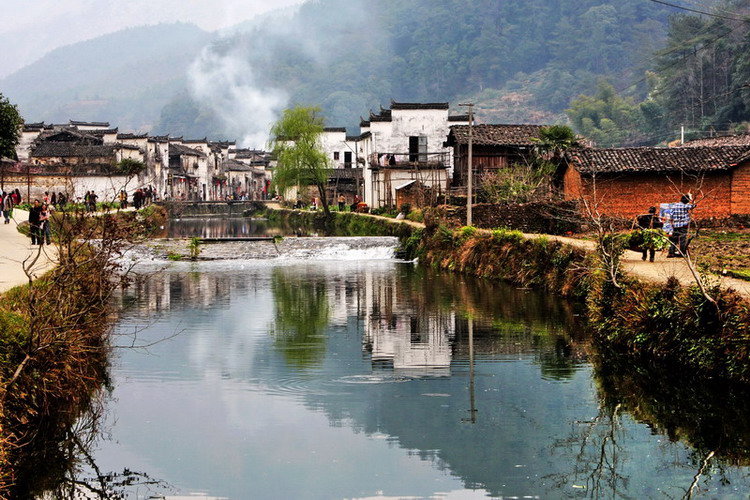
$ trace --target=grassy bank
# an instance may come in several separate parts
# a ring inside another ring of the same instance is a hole
[[[415,252],[425,263],[438,268],[487,278],[505,280],[520,286],[542,289],[586,303],[590,324],[601,347],[634,357],[665,360],[706,376],[728,378],[750,383],[750,306],[737,294],[706,282],[707,292],[717,303],[712,303],[697,286],[682,287],[673,278],[664,285],[647,283],[622,275],[614,282],[596,253],[586,254],[582,250],[545,238],[527,239],[520,232],[507,230],[481,231],[471,228],[452,230],[444,226],[432,225],[422,234]]]

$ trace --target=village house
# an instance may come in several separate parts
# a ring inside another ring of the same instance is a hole
[[[370,112],[368,120],[361,119],[359,136],[347,136],[345,128],[326,128],[321,137],[321,147],[328,157],[332,167],[329,177],[329,188],[331,200],[335,200],[338,194],[345,194],[348,204],[356,194],[372,208],[399,206],[399,199],[404,198],[399,191],[412,191],[415,204],[419,205],[436,200],[437,196],[447,191],[453,165],[449,148],[444,145],[451,124],[468,124],[468,116],[450,116],[448,103],[401,103],[392,101],[389,109],[381,108],[378,113]]]
[[[472,142],[472,163],[475,181],[481,180],[484,175],[516,164],[524,164],[530,161],[536,141],[540,136],[542,125],[510,124],[476,124],[471,126]],[[469,125],[452,125],[445,144],[453,149],[453,159],[454,169],[452,183],[453,187],[462,188],[467,187],[468,173],[468,159]]]
[[[205,182],[201,188],[201,172],[206,172],[208,160],[206,154],[176,142],[169,142],[169,172],[167,176],[167,185],[165,189],[165,198],[177,200],[194,200],[205,199]]]
[[[678,201],[682,193],[692,192],[697,204],[694,214],[696,218],[718,217],[722,218],[737,214],[750,214],[750,146],[715,146],[711,147],[694,147],[660,148],[653,147],[598,149],[590,148],[567,151],[563,177],[562,194],[566,200],[582,200],[591,210],[601,214],[629,219],[646,212],[649,207]]]
[[[270,185],[272,177],[274,164],[270,153],[262,150],[250,149],[238,149],[233,155],[233,159],[251,169],[242,175],[247,177],[246,181],[243,186],[239,177],[231,176],[232,180],[230,183],[232,196],[240,196],[244,192],[249,199],[258,200],[267,199],[270,192]]]
[[[329,174],[328,199],[335,202],[341,194],[345,196],[348,204],[352,202],[355,196],[362,198],[364,188],[363,167],[364,162],[358,154],[359,137],[347,136],[346,128],[325,128],[321,136],[321,148],[327,155],[330,167]]]

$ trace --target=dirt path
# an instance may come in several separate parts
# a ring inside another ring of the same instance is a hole
[[[678,279],[681,284],[688,285],[695,283],[695,279],[684,259],[680,258],[666,259],[666,252],[657,253],[653,263],[642,260],[642,254],[636,251],[626,250],[622,258],[623,270],[627,273],[648,281],[659,283],[665,283],[669,277],[673,276]],[[715,275],[711,275],[711,279],[715,279],[725,288],[732,288],[746,298],[750,298],[750,281],[741,280],[729,277],[722,277]],[[560,236],[546,235],[547,238],[557,240],[588,251],[596,250],[596,244],[592,241]],[[528,237],[539,237],[539,234],[524,234]]]
[[[43,245],[39,254],[39,246],[31,244],[31,239],[18,232],[17,227],[18,223],[28,220],[28,212],[16,209],[9,225],[4,223],[4,219],[0,220],[0,294],[16,286],[28,283],[28,278],[24,271],[24,266],[29,266],[34,258],[38,255],[37,261],[30,269],[32,276],[36,278],[54,267],[57,261],[57,254],[56,247],[52,245]]]

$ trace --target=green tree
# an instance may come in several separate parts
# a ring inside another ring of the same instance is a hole
[[[16,105],[9,103],[11,102],[0,93],[0,157],[16,158],[16,154],[15,149],[20,139],[20,129],[24,122],[20,114]]]
[[[320,137],[324,129],[324,122],[318,107],[296,107],[285,110],[282,117],[271,129],[271,138],[269,146],[277,160],[277,166],[274,172],[273,181],[274,188],[281,192],[296,186],[316,186],[318,191],[325,215],[330,215],[326,193],[329,163],[327,156],[321,149]]]
[[[546,127],[541,127],[539,134],[539,138],[535,140],[539,153],[543,155],[551,155],[553,164],[556,163],[568,149],[581,146],[575,133],[570,127],[563,125],[553,125]]]
[[[582,95],[572,101],[571,108],[565,111],[578,132],[584,136],[591,139],[600,147],[611,147],[624,145],[633,140],[633,132],[640,115],[640,110],[631,100],[619,96],[611,84],[601,81],[594,96]]]

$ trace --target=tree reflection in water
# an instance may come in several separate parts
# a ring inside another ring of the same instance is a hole
[[[71,427],[61,430],[57,440],[38,441],[30,454],[38,463],[31,463],[31,480],[16,483],[13,488],[13,498],[49,498],[59,500],[77,500],[83,498],[92,498],[110,500],[128,498],[128,492],[135,488],[145,495],[162,494],[171,488],[166,482],[151,477],[145,473],[125,469],[121,472],[105,472],[97,465],[92,453],[97,443],[105,434],[102,428],[107,400],[106,390],[102,389]]]
[[[611,498],[626,496],[628,478],[623,471],[638,464],[627,464],[629,458],[618,442],[627,435],[623,425],[624,413],[637,422],[647,425],[653,433],[665,436],[671,442],[681,442],[690,448],[688,464],[675,463],[675,467],[685,467],[690,481],[663,492],[667,497],[689,499],[704,494],[711,496],[719,493],[712,488],[730,484],[727,467],[746,467],[750,465],[750,422],[746,417],[750,412],[750,389],[721,380],[707,380],[675,367],[663,365],[656,366],[617,357],[613,353],[591,355],[600,402],[598,415],[590,421],[575,422],[573,433],[553,444],[553,452],[558,448],[577,450],[575,463],[570,473],[555,476],[555,486],[563,491],[572,484],[580,487],[591,498]]]
[[[288,364],[303,368],[319,365],[325,356],[326,342],[324,331],[329,324],[330,312],[326,281],[323,277],[305,276],[293,270],[282,268],[275,268],[272,273],[271,284],[276,306],[273,330],[275,337],[275,346],[283,355]]]

